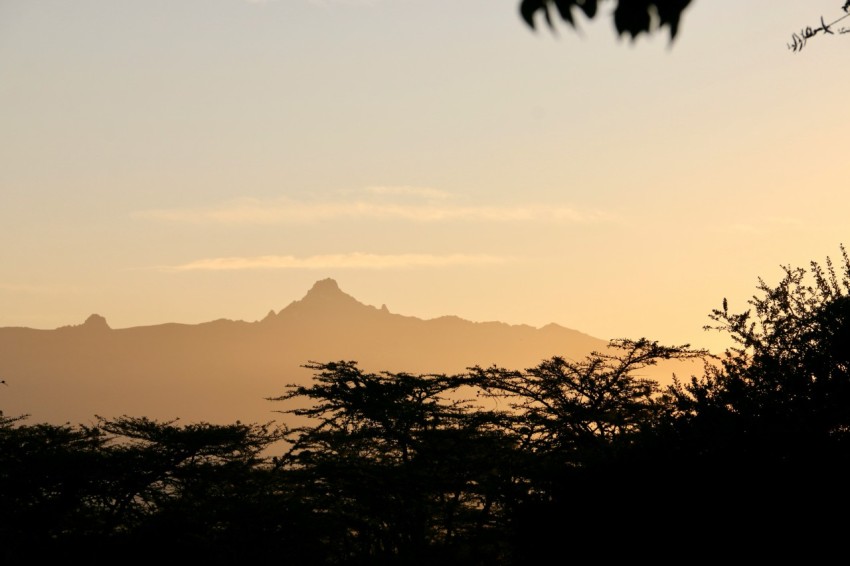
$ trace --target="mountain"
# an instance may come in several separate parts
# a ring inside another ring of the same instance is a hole
[[[0,328],[0,375],[9,385],[0,389],[0,408],[6,416],[31,415],[27,422],[90,423],[97,414],[108,418],[124,415],[214,423],[282,421],[284,406],[265,399],[283,394],[287,383],[307,383],[313,374],[301,366],[305,363],[356,360],[365,371],[403,371],[411,373],[459,373],[474,365],[525,369],[555,355],[579,360],[593,350],[602,350],[608,342],[552,323],[541,328],[495,322],[473,322],[450,316],[426,320],[392,313],[384,305],[380,308],[363,304],[341,290],[335,280],[327,279],[316,282],[304,297],[254,323],[222,319],[194,325],[173,323],[120,329],[111,328],[104,317],[93,313],[83,324],[48,330],[14,327]]]

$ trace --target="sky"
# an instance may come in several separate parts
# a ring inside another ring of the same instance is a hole
[[[686,12],[673,43],[665,32],[633,41],[615,35],[606,1],[597,20],[578,18],[579,28],[529,29],[518,16],[518,0],[0,0],[0,325],[49,329],[79,323],[98,312],[115,328],[178,322],[192,324],[223,318],[253,322],[303,296],[315,281],[330,277],[359,301],[423,319],[445,316],[537,326],[555,323],[605,339],[639,337],[718,350],[725,336],[702,329],[725,296],[732,311],[745,310],[759,280],[779,282],[782,267],[839,257],[848,234],[849,34],[816,35],[798,53],[787,48],[794,32],[842,17],[841,0],[694,0]]]

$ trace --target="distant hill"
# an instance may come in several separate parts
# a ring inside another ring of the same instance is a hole
[[[105,318],[93,314],[81,325],[48,330],[14,327],[0,328],[0,375],[9,385],[0,389],[0,408],[6,416],[30,414],[28,422],[89,423],[96,414],[109,418],[124,415],[212,423],[281,421],[283,405],[265,400],[283,393],[286,383],[306,383],[312,374],[301,366],[310,361],[356,360],[367,371],[405,371],[411,373],[458,373],[473,365],[525,369],[555,355],[579,360],[593,350],[603,350],[608,342],[552,323],[541,328],[495,322],[473,322],[450,316],[426,320],[392,313],[385,307],[367,306],[341,290],[333,279],[317,281],[304,297],[256,322],[220,320],[194,325],[173,323],[111,330]]]

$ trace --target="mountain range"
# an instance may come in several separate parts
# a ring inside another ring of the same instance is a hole
[[[8,386],[0,388],[0,408],[6,416],[29,415],[28,422],[88,424],[98,415],[109,418],[125,415],[186,422],[232,423],[236,421],[261,423],[285,420],[280,411],[287,408],[266,399],[283,394],[288,383],[308,383],[312,374],[303,364],[354,359],[363,370],[417,373],[459,373],[474,365],[526,369],[556,355],[576,359],[604,349],[608,342],[552,323],[540,328],[496,322],[473,322],[452,316],[424,319],[392,313],[385,307],[367,306],[341,290],[334,279],[320,280],[301,298],[255,322],[222,319],[199,324],[169,323],[112,330],[104,317],[93,313],[83,324],[47,330],[18,327],[0,327],[0,376]]]

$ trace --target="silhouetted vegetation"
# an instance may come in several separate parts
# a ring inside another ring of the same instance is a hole
[[[642,33],[650,34],[665,27],[668,28],[671,40],[677,35],[682,14],[692,0],[616,0],[616,6],[612,13],[614,26],[620,35],[628,35],[633,39]],[[553,13],[574,28],[577,26],[576,15],[582,14],[589,19],[595,18],[599,12],[599,6],[608,4],[603,0],[520,0],[520,13],[529,27],[536,28],[536,15],[541,14],[550,28],[554,29]]]
[[[819,35],[833,35],[850,33],[850,29],[844,25],[840,25],[850,14],[850,0],[845,0],[841,8],[845,14],[828,22],[821,16],[818,24],[814,26],[807,26],[801,27],[799,31],[792,34],[791,41],[787,43],[788,49],[794,52],[800,52],[807,44],[809,39],[813,38]]]
[[[735,341],[720,359],[685,346],[667,347],[645,339],[612,341],[609,349],[576,362],[556,356],[524,371],[480,366],[458,375],[365,372],[352,361],[308,364],[315,374],[311,385],[290,385],[276,401],[303,424],[296,427],[161,423],[142,418],[99,419],[94,426],[27,424],[24,418],[0,419],[0,542],[5,563],[50,556],[99,562],[178,559],[221,565],[256,560],[301,564],[528,564],[576,552],[602,560],[686,549],[697,557],[727,552],[781,553],[805,548],[810,560],[843,542],[850,478],[850,260],[842,246],[842,265],[812,263],[809,269],[785,267],[783,279],[773,287],[760,280],[757,293],[741,313],[729,308],[727,300],[710,314],[711,327]],[[641,375],[646,367],[671,359],[703,359],[702,372],[664,387]],[[270,457],[268,451],[282,441],[286,446]]]
[[[650,35],[667,28],[671,42],[677,36],[684,11],[691,4],[691,0],[616,0],[611,4],[616,4],[611,13],[612,21],[615,29],[620,36],[628,36],[633,40],[642,34]],[[609,4],[604,0],[520,0],[519,9],[521,17],[530,28],[537,29],[538,19],[542,18],[551,31],[556,29],[555,20],[559,19],[573,28],[578,30],[578,19],[583,17],[590,20],[596,18],[600,12],[600,7]],[[791,40],[786,44],[788,49],[794,52],[799,52],[807,45],[809,40],[818,36],[850,34],[850,29],[843,23],[850,15],[850,0],[845,0],[840,8],[844,14],[828,19],[821,15],[817,24],[803,26],[791,35]]]

